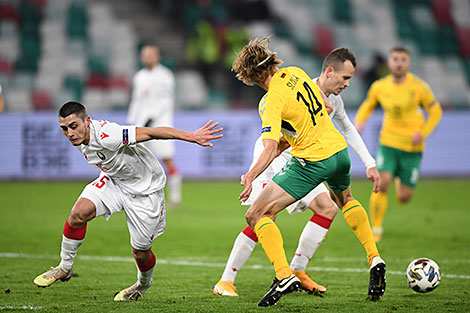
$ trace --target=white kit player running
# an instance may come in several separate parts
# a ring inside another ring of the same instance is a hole
[[[171,70],[160,63],[160,53],[158,47],[151,45],[145,45],[141,51],[141,61],[144,67],[135,74],[133,81],[133,85],[132,98],[129,107],[127,122],[129,125],[133,125],[149,127],[158,127],[160,126],[173,127],[173,119],[175,103],[175,77]],[[168,174],[169,200],[170,207],[178,207],[182,199],[182,178],[174,161],[175,148],[173,140],[167,140],[163,141],[150,141],[145,144],[155,155],[158,159],[162,161]]]
[[[210,121],[193,133],[168,127],[147,127],[123,126],[107,121],[91,120],[82,104],[71,101],[64,104],[59,110],[59,124],[64,134],[75,147],[82,153],[89,164],[101,170],[99,177],[94,181],[86,186],[73,207],[65,223],[63,233],[59,265],[35,278],[34,283],[41,287],[48,287],[57,280],[68,281],[72,276],[72,268],[78,249],[83,242],[86,234],[87,222],[98,216],[102,216],[108,219],[113,214],[124,210],[130,235],[130,242],[138,273],[136,283],[116,294],[114,301],[137,300],[152,284],[153,270],[157,260],[151,249],[153,241],[164,232],[166,223],[165,200],[163,190],[166,179],[163,169],[153,154],[141,143],[153,139],[177,139],[198,144],[202,146],[213,146],[209,141],[222,137],[221,128],[215,128],[218,124]]]
[[[328,98],[332,106],[328,111],[330,116],[336,123],[347,142],[348,146],[352,147],[367,169],[367,176],[374,184],[374,191],[379,187],[380,179],[374,158],[370,154],[362,139],[349,119],[344,108],[344,103],[339,93],[345,88],[349,86],[349,82],[355,70],[342,65],[346,62],[342,55],[350,55],[350,59],[355,57],[347,48],[340,48],[332,51],[324,60],[321,75],[314,80]],[[326,288],[312,280],[305,270],[308,263],[318,249],[325,237],[338,209],[330,197],[329,192],[325,184],[320,184],[303,198],[290,205],[286,210],[291,214],[303,211],[309,208],[315,213],[305,227],[300,237],[298,246],[290,265],[292,271],[299,279],[301,283],[301,288],[316,294],[325,292]],[[220,281],[213,288],[213,295],[238,296],[234,282],[238,272],[249,258],[258,240],[257,236],[250,227],[246,226],[236,239]],[[241,204],[251,206],[262,190],[277,172],[281,170],[292,157],[289,148],[281,153],[262,174],[255,179],[252,184],[253,189],[247,201]],[[251,167],[255,164],[264,148],[261,137],[259,137],[255,145]],[[381,261],[378,256],[376,262]]]

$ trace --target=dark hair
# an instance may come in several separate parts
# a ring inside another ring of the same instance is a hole
[[[86,109],[81,103],[73,101],[68,101],[59,108],[58,115],[63,118],[64,118],[72,114],[76,114],[76,116],[84,120],[87,115]]]
[[[397,47],[393,47],[390,51],[390,54],[394,52],[401,52],[405,53],[409,55],[410,54],[408,49],[402,46],[395,46]]]
[[[337,48],[331,51],[325,58],[322,65],[322,72],[326,70],[328,67],[332,67],[336,70],[337,70],[342,67],[345,61],[349,60],[352,64],[355,69],[356,65],[356,60],[355,56],[353,52],[347,48],[343,47],[344,48]]]

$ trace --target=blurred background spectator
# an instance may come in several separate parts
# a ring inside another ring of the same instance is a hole
[[[140,67],[138,52],[143,44],[154,44],[161,47],[162,62],[176,73],[176,110],[215,109],[221,110],[255,108],[262,93],[260,88],[244,88],[229,69],[236,53],[248,39],[260,36],[272,35],[271,47],[282,55],[286,66],[295,64],[305,69],[314,77],[320,72],[320,61],[333,47],[348,46],[358,56],[358,71],[350,87],[344,94],[349,108],[358,108],[371,81],[387,73],[383,58],[392,46],[403,45],[410,50],[413,64],[410,70],[428,82],[445,109],[466,110],[470,109],[470,2],[461,0],[265,0],[133,0],[0,0],[0,79],[7,112],[26,112],[38,110],[54,110],[67,100],[83,101],[91,111],[126,110],[129,103],[132,76]]]

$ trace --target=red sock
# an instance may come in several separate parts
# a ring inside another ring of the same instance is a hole
[[[151,250],[151,257],[145,264],[141,266],[136,262],[136,263],[138,267],[141,272],[146,272],[154,267],[156,263],[156,258],[153,252]]]
[[[333,220],[323,216],[315,213],[310,220],[312,222],[326,229],[329,229],[331,224]]]
[[[66,221],[63,231],[63,235],[67,238],[77,240],[83,240],[85,236],[87,227],[87,224],[84,225],[79,227],[74,227],[70,226],[67,220]]]
[[[179,173],[178,169],[175,167],[173,167],[169,172],[169,176],[171,176]]]
[[[250,226],[246,226],[246,228],[242,231],[244,234],[255,242],[258,242],[258,238],[254,231],[252,230]]]

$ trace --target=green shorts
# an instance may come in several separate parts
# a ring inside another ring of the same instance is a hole
[[[422,152],[408,152],[401,150],[381,145],[379,146],[376,158],[378,170],[388,172],[394,176],[399,177],[402,184],[410,187],[415,188],[418,182],[420,165],[422,158]]]
[[[350,185],[350,168],[351,164],[347,148],[322,161],[312,162],[292,157],[290,161],[273,177],[273,181],[297,200],[302,198],[321,183],[326,181],[331,189],[336,193],[347,189]]]

